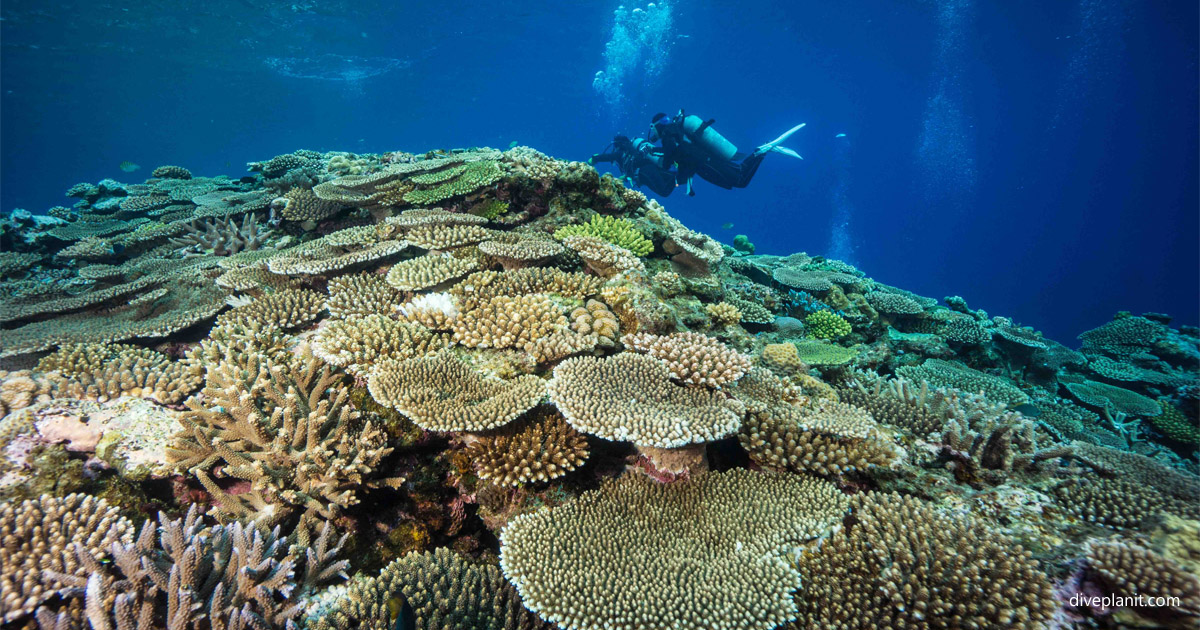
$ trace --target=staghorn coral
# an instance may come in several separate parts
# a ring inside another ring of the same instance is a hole
[[[41,359],[37,366],[37,371],[45,374],[54,384],[59,394],[103,401],[125,395],[148,397],[165,404],[178,403],[199,387],[203,380],[203,371],[198,365],[172,361],[167,356],[149,349],[123,344],[84,343],[67,345]]]
[[[955,629],[1043,629],[1056,608],[1051,586],[1029,551],[969,516],[944,515],[914,497],[877,493],[856,497],[852,523],[818,547],[803,551],[797,567],[803,581],[795,599],[799,609],[798,619],[786,627],[794,630],[828,628],[887,630],[904,628]]]
[[[700,385],[717,388],[737,380],[751,368],[751,359],[713,338],[696,332],[684,332],[667,335],[655,335],[647,333],[636,333],[623,336],[622,341],[628,348],[648,355],[665,363],[672,377],[688,385]]]
[[[743,316],[738,307],[727,301],[723,301],[718,303],[705,305],[706,311],[716,325],[721,326],[728,326],[736,324],[741,321]]]
[[[600,238],[607,242],[631,252],[636,256],[643,257],[652,253],[654,248],[653,243],[637,230],[632,221],[625,218],[594,214],[588,222],[560,228],[554,232],[554,238],[561,240],[574,235]]]
[[[836,339],[852,333],[852,327],[844,318],[831,311],[821,310],[810,314],[804,320],[810,336],[819,339]]]
[[[263,248],[265,239],[269,235],[269,231],[260,231],[256,214],[246,213],[240,225],[230,217],[205,221],[201,225],[193,221],[183,226],[184,233],[180,236],[169,240],[170,245],[185,256],[211,255],[216,256],[228,256],[243,251],[255,251]]]
[[[951,419],[964,419],[998,415],[1000,411],[975,397],[964,395],[956,390],[930,387],[927,381],[914,382],[903,378],[883,378],[874,373],[860,371],[837,391],[840,400],[864,409],[880,422],[905,429],[919,436],[926,436],[942,432]]]
[[[441,432],[464,431],[483,431],[503,426],[530,410],[545,397],[546,383],[536,376],[525,375],[507,381],[488,378],[476,372],[449,352],[442,352],[432,357],[382,361],[370,374],[369,389],[372,396],[379,404],[396,409],[424,429]]]
[[[104,500],[81,494],[71,494],[61,498],[48,495],[26,501],[0,503],[0,591],[0,621],[8,623],[32,614],[38,606],[55,595],[56,590],[63,587],[63,577],[86,577],[86,561],[97,562],[109,558],[113,544],[130,542],[134,527]],[[49,571],[54,575],[44,575],[42,571]]]
[[[335,559],[347,537],[331,545],[331,529],[327,523],[313,546],[290,546],[277,527],[272,531],[255,524],[232,523],[208,528],[194,505],[182,519],[169,519],[160,512],[157,525],[147,520],[136,541],[112,546],[113,563],[105,565],[83,557],[91,574],[69,580],[71,596],[83,596],[87,620],[92,628],[115,628],[121,630],[168,627],[179,630],[209,630],[245,628],[294,628],[300,619],[304,601],[320,587],[340,577],[344,579],[348,561]]]
[[[665,364],[652,357],[630,353],[622,353],[606,359],[587,357],[568,359],[555,367],[549,387],[550,398],[575,429],[609,440],[631,441],[636,444],[664,449],[717,440],[737,430],[741,418],[718,393],[706,389],[682,387],[673,383],[671,372]]]
[[[528,423],[521,427],[515,427],[511,424],[484,436],[466,448],[464,452],[473,463],[479,478],[501,486],[518,486],[522,484],[546,482],[560,477],[582,465],[590,454],[585,436],[571,428],[558,412],[544,412],[538,414]]]
[[[326,306],[333,317],[345,319],[355,316],[364,316],[374,314],[388,315],[394,312],[397,305],[404,301],[400,291],[389,285],[381,275],[373,273],[363,273],[334,278],[328,283],[329,298]]]
[[[246,305],[235,308],[219,316],[216,322],[216,326],[225,326],[234,324],[247,325],[258,323],[283,329],[294,329],[308,326],[324,312],[326,304],[324,295],[307,289],[285,289],[280,291],[259,296]]]
[[[800,583],[800,577],[783,557],[793,547],[825,535],[840,518],[847,502],[831,484],[813,479],[736,469],[725,473],[711,472],[690,480],[665,485],[637,475],[623,475],[559,507],[518,516],[507,525],[501,534],[501,566],[507,579],[517,587],[527,607],[564,630],[594,630],[630,627],[649,630],[691,627],[700,620],[713,630],[768,630],[794,618],[796,609],[790,594]]]
[[[416,296],[410,302],[397,306],[397,312],[402,320],[412,323],[416,323],[432,330],[443,331],[452,330],[460,311],[450,293],[431,293]]]
[[[235,364],[245,368],[260,358],[276,362],[285,361],[290,354],[291,339],[280,327],[257,321],[233,322],[223,326],[215,326],[206,338],[187,354],[188,360],[194,363],[208,368],[224,363]]]
[[[1014,385],[1009,380],[978,371],[956,362],[930,358],[919,366],[902,366],[896,370],[898,375],[916,382],[926,381],[933,387],[950,387],[972,393],[981,393],[994,403],[1001,403],[1015,406],[1028,402],[1028,396]]]
[[[1180,619],[1200,617],[1200,579],[1174,561],[1135,544],[1116,541],[1106,541],[1089,545],[1086,558],[1088,566],[1107,589],[1105,593],[1128,598],[1164,598],[1168,601],[1179,601],[1179,606],[1166,606],[1171,615]],[[1163,615],[1162,606],[1152,600],[1146,602],[1145,608],[1157,615]]]
[[[428,289],[463,277],[479,268],[475,260],[459,258],[447,255],[426,255],[393,264],[386,276],[386,282],[396,289],[403,291],[416,291]]]
[[[1163,411],[1156,401],[1132,391],[1119,387],[1093,381],[1085,381],[1081,383],[1066,383],[1065,387],[1077,399],[1086,406],[1102,410],[1131,415],[1152,417],[1160,415]]]
[[[360,489],[381,483],[394,485],[397,480],[373,480],[375,466],[393,450],[386,445],[386,436],[371,420],[365,420],[349,405],[349,392],[332,370],[313,357],[299,357],[286,364],[255,360],[247,367],[223,363],[209,370],[203,399],[189,398],[188,411],[179,417],[182,428],[167,453],[168,461],[178,470],[192,472],[216,499],[218,513],[225,517],[261,519],[269,524],[286,518],[293,512],[301,512],[301,526],[311,526],[314,520],[334,520],[342,510],[358,502]],[[236,495],[223,490],[207,471],[222,461],[221,476],[247,480],[251,489]]]
[[[585,263],[588,269],[600,276],[607,278],[629,271],[639,271],[644,270],[644,264],[630,251],[612,244],[598,237],[590,236],[573,235],[563,238],[563,244],[577,254]]]
[[[565,330],[569,324],[560,309],[547,295],[533,294],[513,297],[499,296],[491,298],[476,307],[461,313],[454,323],[454,342],[472,348],[511,348],[526,349],[537,340]]]
[[[309,617],[308,626],[316,630],[394,630],[397,600],[400,595],[413,609],[416,630],[549,630],[547,625],[523,606],[519,596],[496,566],[471,563],[448,549],[438,548],[431,552],[421,553],[412,552],[386,566],[377,577],[354,579],[329,608]]]
[[[395,320],[383,315],[372,314],[364,316],[331,321],[320,327],[312,340],[313,353],[328,364],[343,368],[358,378],[367,378],[374,366],[388,359],[405,359],[425,356],[445,347],[447,340],[445,335],[436,335],[424,327]]]

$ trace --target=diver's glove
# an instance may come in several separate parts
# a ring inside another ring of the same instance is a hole
[[[595,158],[600,154],[593,154],[592,156],[588,158],[586,162],[589,166],[593,166]]]

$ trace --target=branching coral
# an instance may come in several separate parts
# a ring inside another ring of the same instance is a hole
[[[225,326],[234,324],[247,325],[258,323],[283,329],[293,329],[307,326],[317,319],[325,309],[326,304],[325,295],[306,289],[285,289],[280,291],[263,295],[245,305],[232,309],[218,317],[216,326]]]
[[[385,360],[421,357],[439,350],[447,344],[446,335],[436,335],[423,326],[402,322],[383,315],[372,314],[366,316],[328,322],[318,330],[312,341],[314,354],[328,364],[343,368],[358,377],[365,378],[376,364]]]
[[[558,305],[546,295],[535,294],[512,297],[500,296],[491,298],[477,307],[461,313],[454,323],[454,340],[461,345],[472,348],[510,348],[526,349],[535,341],[566,329],[568,322]]]
[[[1200,579],[1172,560],[1137,545],[1116,541],[1091,544],[1088,549],[1087,564],[1107,589],[1105,592],[1125,598],[1141,598],[1148,603],[1143,607],[1161,616],[1162,612],[1155,609],[1164,607],[1156,602],[1178,602],[1178,606],[1166,603],[1167,610],[1179,620],[1200,617]]]
[[[898,461],[902,452],[866,412],[846,404],[827,401],[819,401],[796,407],[786,404],[752,405],[739,435],[739,440],[755,462],[774,469],[808,472],[824,476],[835,476],[854,471],[864,471],[878,466],[887,467]]]
[[[506,426],[495,433],[484,436],[467,447],[466,454],[474,464],[480,478],[502,486],[515,486],[528,483],[546,482],[560,477],[582,465],[589,455],[587,439],[568,425],[559,413],[553,412],[539,413],[531,422],[521,427]]]
[[[563,506],[516,517],[503,531],[501,539],[501,566],[530,609],[565,630],[635,627],[648,630],[691,627],[699,621],[713,630],[768,630],[794,618],[796,609],[790,594],[800,583],[800,577],[783,557],[791,548],[826,534],[840,518],[847,502],[830,483],[795,476],[736,470],[725,473],[712,472],[685,482],[661,484],[635,474],[608,481]]]
[[[718,393],[699,388],[686,388],[673,383],[671,373],[665,364],[652,357],[629,353],[623,353],[606,359],[583,357],[568,359],[556,367],[550,385],[550,398],[576,429],[607,439],[632,441],[636,444],[660,448],[672,448],[719,439],[735,431],[740,424],[739,414],[729,407]]]
[[[396,480],[372,480],[377,465],[392,449],[386,446],[386,436],[371,420],[365,420],[349,404],[349,391],[332,370],[311,356],[286,364],[257,362],[247,368],[226,364],[210,369],[203,399],[189,399],[188,412],[179,417],[183,428],[168,453],[168,460],[178,469],[193,472],[217,501],[219,512],[225,517],[252,518],[274,523],[294,512],[302,512],[302,524],[336,518],[343,509],[358,502],[360,488]],[[223,476],[250,481],[250,490],[239,494],[228,493],[206,472],[221,461]]]
[[[80,494],[72,494],[61,498],[48,495],[21,502],[0,503],[0,581],[0,622],[12,622],[32,614],[37,607],[55,594],[56,590],[65,586],[64,579],[77,578],[87,579],[87,564],[109,559],[114,544],[130,542],[134,526],[103,500]]]
[[[831,311],[820,310],[808,315],[804,320],[810,336],[819,339],[836,339],[852,333],[852,327],[844,318]]]
[[[696,332],[684,332],[667,335],[655,335],[647,333],[638,333],[622,337],[622,342],[631,349],[648,355],[664,362],[672,377],[688,385],[700,385],[717,388],[737,380],[751,368],[750,358],[723,344],[714,338]]]
[[[206,528],[202,517],[194,505],[184,518],[172,520],[160,513],[158,525],[146,521],[136,542],[112,545],[113,562],[105,565],[81,556],[91,574],[71,580],[69,594],[83,596],[87,620],[92,628],[131,630],[160,627],[182,630],[207,630],[247,628],[294,628],[301,618],[305,600],[322,586],[344,575],[349,561],[335,559],[347,536],[334,544],[330,537],[332,529],[327,523],[312,546],[291,547],[276,527],[272,532],[255,524],[235,523]]]
[[[485,271],[472,274],[453,287],[450,292],[458,301],[461,310],[471,310],[494,297],[503,296],[513,297],[541,293],[579,300],[598,294],[604,281],[594,276],[548,268],[526,268],[508,272]]]
[[[489,257],[500,264],[506,270],[512,270],[546,263],[551,259],[565,252],[563,246],[553,241],[540,238],[522,238],[509,242],[497,240],[484,241],[478,245],[479,252]]]
[[[329,609],[309,617],[309,626],[317,630],[393,630],[397,613],[395,603],[400,595],[413,608],[415,630],[548,630],[547,625],[522,605],[520,598],[495,565],[473,564],[444,547],[427,553],[411,553],[387,565],[377,577],[354,579]]]
[[[718,303],[706,305],[706,312],[712,319],[716,325],[723,326],[727,326],[736,324],[740,322],[743,316],[738,307],[727,301],[723,301]]]
[[[194,221],[187,226],[186,231],[182,236],[170,239],[169,243],[185,256],[205,255],[226,256],[243,251],[252,251],[261,249],[269,232],[260,230],[255,213],[249,213],[244,216],[240,225],[230,217],[206,221],[199,225]]]
[[[918,628],[953,630],[961,628],[1034,630],[1044,628],[1056,608],[1051,586],[1029,551],[970,517],[944,515],[917,499],[893,494],[870,494],[856,499],[852,523],[818,548],[803,552],[798,567],[803,583],[795,598],[800,610],[798,620],[787,628],[901,629]]]
[[[123,395],[144,396],[162,403],[177,403],[199,387],[203,379],[203,370],[197,365],[171,361],[167,356],[149,349],[123,344],[75,344],[66,346],[40,360],[37,370],[48,375],[60,393],[75,397],[105,400]]]
[[[395,263],[386,275],[387,283],[398,290],[407,291],[415,291],[427,289],[465,276],[478,268],[478,264],[472,259],[457,258],[447,255],[427,255]]]
[[[346,206],[340,203],[319,198],[310,188],[293,187],[284,195],[275,199],[271,202],[272,211],[281,219],[292,221],[320,221],[336,214]]]
[[[1029,401],[1028,396],[1008,380],[1003,378],[978,371],[956,362],[933,358],[927,359],[921,366],[904,366],[897,369],[897,374],[915,382],[927,381],[933,387],[950,387],[972,393],[981,393],[994,403],[1001,403],[1015,406]]]
[[[329,297],[327,307],[332,316],[343,319],[355,316],[364,316],[374,314],[390,315],[403,300],[401,292],[389,285],[381,275],[373,273],[363,273],[335,278],[328,283]]]
[[[345,269],[361,264],[378,260],[398,254],[408,247],[408,242],[379,238],[373,225],[345,229],[281,252],[269,258],[266,264],[271,272],[284,275],[317,275]]]
[[[574,252],[586,263],[587,267],[601,277],[611,277],[625,272],[644,269],[644,264],[630,251],[610,243],[598,237],[577,235],[573,235],[563,238],[563,244]]]
[[[1068,391],[1083,404],[1092,408],[1118,413],[1140,416],[1157,416],[1162,413],[1162,409],[1155,400],[1123,388],[1093,381],[1085,381],[1081,383],[1070,383],[1064,384]]]
[[[459,309],[451,295],[447,293],[430,293],[416,296],[409,302],[397,307],[398,315],[405,321],[422,325],[432,330],[445,331],[451,330],[459,314]]]
[[[633,222],[624,218],[595,214],[589,222],[560,228],[554,232],[554,238],[561,240],[573,235],[598,237],[614,245],[630,251],[635,255],[641,257],[649,255],[653,250],[653,243],[634,227]]]
[[[384,361],[371,372],[369,383],[370,393],[379,404],[396,409],[427,430],[444,432],[457,431],[484,431],[505,425],[534,407],[545,397],[546,383],[536,376],[528,375],[506,381],[484,377],[447,351],[432,357],[401,361],[393,360]]]

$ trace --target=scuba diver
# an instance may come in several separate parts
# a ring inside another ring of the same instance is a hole
[[[645,139],[640,137],[632,140],[625,135],[617,135],[604,153],[593,155],[588,161],[589,165],[602,162],[614,162],[622,174],[626,184],[631,187],[645,186],[660,196],[665,197],[672,193],[677,184],[676,172],[668,168],[664,162],[661,149]]]
[[[614,140],[612,152],[592,156],[588,163],[615,162],[628,182],[646,186],[659,195],[666,196],[678,185],[686,185],[688,196],[694,196],[693,179],[696,175],[709,182],[726,189],[747,187],[767,153],[776,152],[803,160],[796,152],[781,144],[805,125],[800,123],[774,140],[758,147],[750,154],[739,153],[736,147],[712,128],[715,119],[704,120],[680,110],[674,118],[660,112],[654,116],[646,139],[638,138],[631,141],[621,135]],[[665,185],[667,178],[673,178],[672,186]]]

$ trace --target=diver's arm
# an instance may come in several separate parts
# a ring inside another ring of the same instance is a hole
[[[620,152],[611,152],[613,153],[595,154],[589,159],[589,164],[611,162],[616,162],[620,160],[622,155]]]

